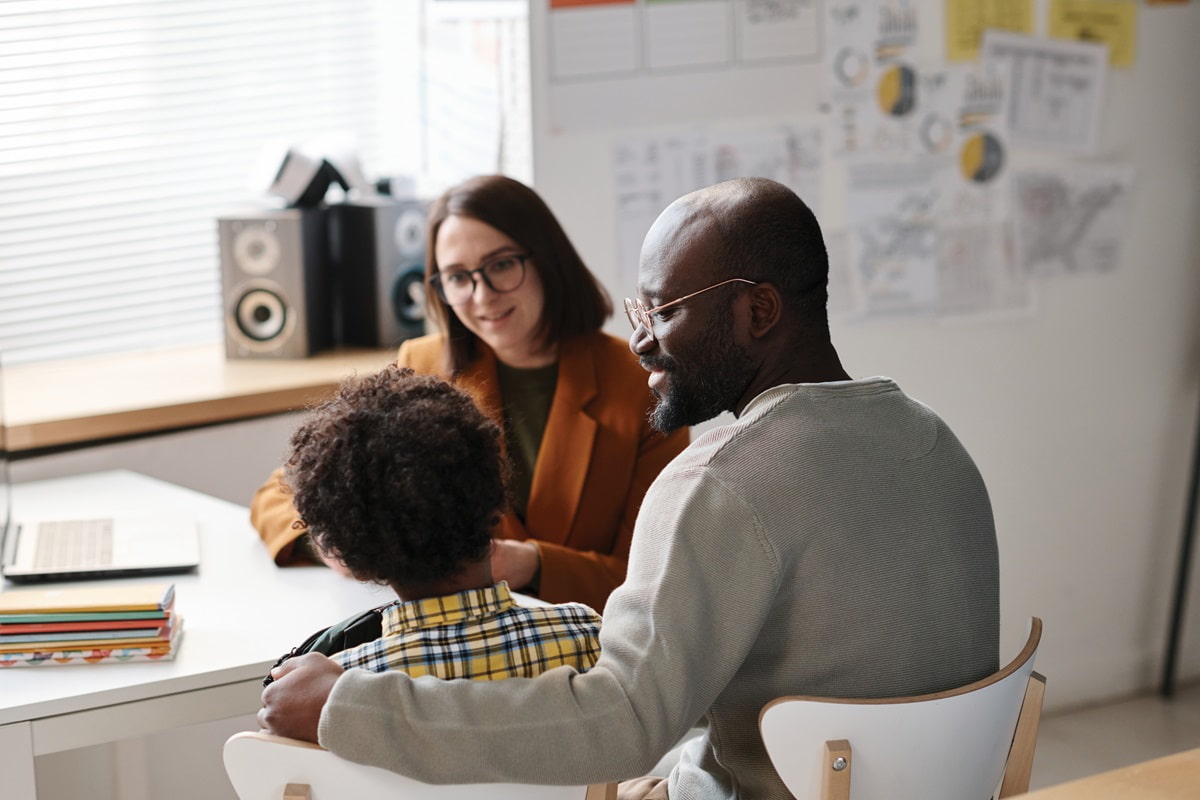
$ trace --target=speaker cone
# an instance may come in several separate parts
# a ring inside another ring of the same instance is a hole
[[[278,266],[281,254],[281,247],[275,231],[275,224],[269,221],[262,225],[253,225],[242,227],[237,232],[233,241],[233,256],[238,267],[250,275],[266,275]]]
[[[425,289],[423,268],[414,267],[398,276],[393,285],[392,296],[392,305],[396,320],[408,329],[419,325],[425,320]]]
[[[415,208],[404,211],[397,220],[393,232],[393,242],[399,255],[406,259],[416,259],[424,256],[424,243],[426,223],[426,216],[423,209]]]
[[[287,306],[282,297],[275,292],[262,288],[255,288],[248,291],[239,298],[235,308],[234,314],[239,330],[250,339],[261,342],[272,340],[277,337],[284,331],[287,321]]]

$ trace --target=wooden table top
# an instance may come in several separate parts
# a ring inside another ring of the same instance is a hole
[[[1200,797],[1200,747],[1045,788],[1020,796],[1020,800],[1195,800]]]

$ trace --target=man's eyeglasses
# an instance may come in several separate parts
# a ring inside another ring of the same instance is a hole
[[[484,261],[479,267],[473,270],[457,269],[439,273],[429,278],[428,282],[436,289],[440,297],[447,305],[454,306],[465,304],[471,300],[477,286],[476,275],[495,293],[506,293],[514,291],[522,285],[526,272],[526,262],[531,256],[527,253],[505,253]]]
[[[732,283],[738,282],[750,285],[757,285],[757,282],[742,278],[732,278],[702,289],[653,308],[647,309],[640,299],[624,298],[624,306],[628,318],[635,331],[640,324],[648,332],[652,341],[656,341],[656,336],[653,329],[653,320],[652,315],[669,307],[674,306],[716,288]]]

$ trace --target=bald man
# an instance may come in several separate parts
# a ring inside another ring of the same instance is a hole
[[[604,609],[600,660],[586,674],[562,667],[532,679],[484,685],[342,670],[320,655],[289,661],[263,696],[259,722],[269,732],[316,741],[339,755],[433,783],[502,782],[577,784],[621,780],[621,798],[789,798],[758,737],[757,716],[768,700],[792,694],[856,697],[902,696],[950,689],[987,676],[998,668],[998,558],[991,506],[982,478],[960,441],[937,415],[884,377],[850,378],[831,342],[826,313],[827,258],[820,228],[808,207],[789,188],[765,179],[735,179],[687,195],[672,203],[654,223],[643,244],[637,298],[627,300],[632,350],[639,356],[657,403],[651,421],[663,431],[696,424],[729,410],[737,421],[700,436],[660,474],[645,497],[637,522],[626,580]],[[669,778],[640,778],[700,719],[704,732],[685,746]]]

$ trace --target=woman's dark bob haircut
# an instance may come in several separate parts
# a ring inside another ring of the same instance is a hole
[[[476,176],[449,189],[432,204],[428,221],[425,276],[427,281],[438,273],[435,247],[440,226],[450,216],[469,217],[495,228],[510,238],[531,255],[530,267],[536,269],[544,289],[545,301],[537,334],[549,346],[575,336],[599,330],[612,312],[611,302],[604,288],[586,266],[548,206],[535,191],[520,182],[502,175]],[[434,290],[427,293],[427,310],[447,337],[447,367],[451,375],[458,375],[477,356],[477,339],[461,322]]]

